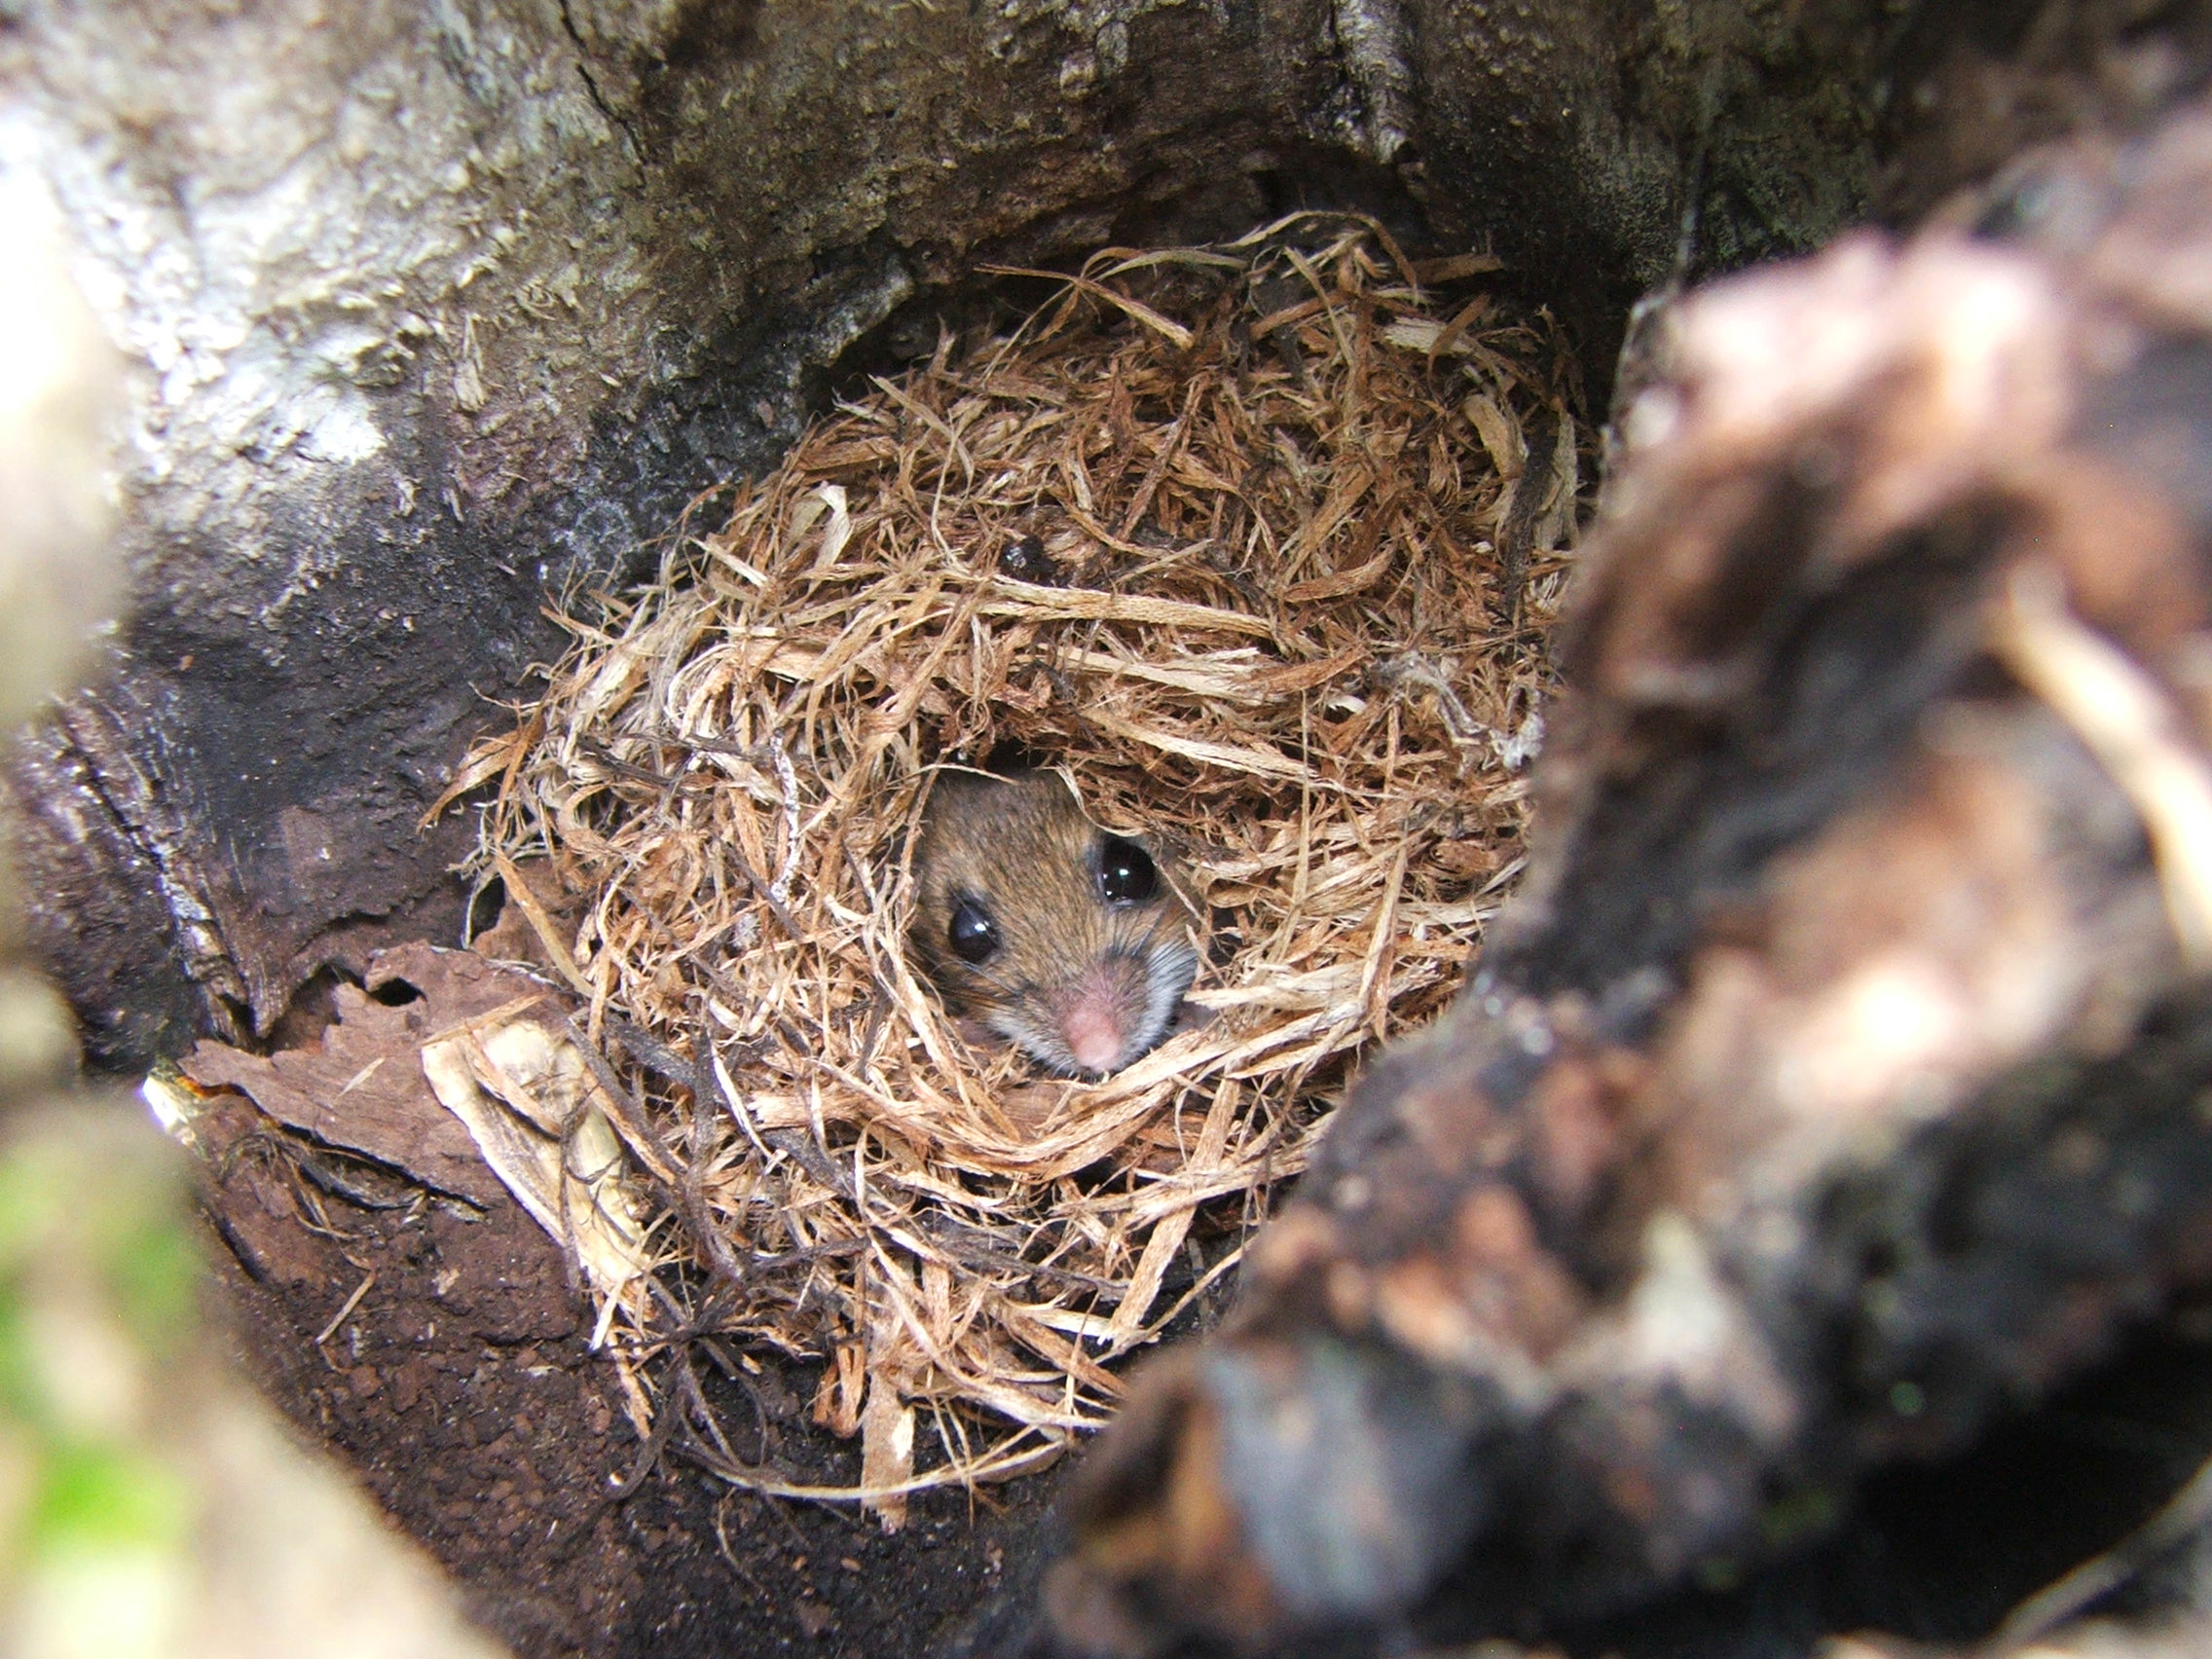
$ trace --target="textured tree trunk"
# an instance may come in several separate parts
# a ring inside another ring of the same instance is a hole
[[[539,613],[546,589],[621,568],[699,492],[772,459],[833,378],[926,346],[985,259],[1041,262],[1119,239],[1212,236],[1305,203],[1369,205],[1414,236],[1491,243],[1578,324],[1601,381],[1630,297],[1670,271],[1694,189],[1703,257],[1719,263],[1814,243],[1864,204],[1895,28],[1878,6],[1832,0],[1791,17],[1739,4],[1659,14],[1589,0],[1494,7],[1468,0],[1234,0],[972,6],[539,3],[169,4],[25,7],[0,32],[9,169],[44,182],[80,238],[82,278],[133,364],[124,530],[136,602],[105,676],[24,745],[13,776],[40,934],[105,1060],[135,1065],[201,1031],[262,1033],[319,967],[358,964],[364,938],[453,930],[461,818],[417,830],[460,749],[551,643]]]

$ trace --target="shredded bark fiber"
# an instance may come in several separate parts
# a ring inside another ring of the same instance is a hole
[[[513,735],[480,751],[462,783],[499,779],[480,859],[531,911],[556,969],[589,999],[588,1037],[610,1044],[635,1101],[614,1111],[652,1227],[653,1272],[617,1292],[607,1330],[638,1380],[700,1421],[681,1349],[706,1331],[825,1359],[817,1420],[864,1442],[860,1497],[895,1526],[906,1492],[1034,1468],[1106,1417],[1121,1389],[1111,1362],[1145,1344],[1227,1274],[1277,1184],[1297,1173],[1350,1066],[1371,1044],[1438,1011],[1519,866],[1524,784],[1581,470],[1556,334],[1486,292],[1487,257],[1411,264],[1369,223],[1303,215],[1220,249],[1100,253],[1013,336],[940,344],[932,362],[836,410],[705,535],[686,525],[648,588],[568,605],[575,645]],[[1208,923],[1192,1021],[1158,1051],[1100,1083],[1046,1078],[1014,1051],[971,1049],[907,963],[908,838],[938,767],[1010,762],[1061,768],[1101,825],[1169,848]],[[772,1493],[790,1485],[716,1451],[711,1423],[690,1448],[726,1479]],[[518,872],[547,859],[581,921],[561,925]]]

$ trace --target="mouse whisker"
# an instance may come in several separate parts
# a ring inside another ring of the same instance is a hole
[[[995,1002],[1003,1004],[1016,1003],[1030,994],[1030,987],[1024,982],[1010,978],[1000,973],[971,965],[966,967],[966,977],[971,979]]]

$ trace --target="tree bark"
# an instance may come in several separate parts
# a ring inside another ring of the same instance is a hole
[[[29,6],[0,32],[12,170],[42,181],[76,230],[82,278],[133,365],[123,533],[136,605],[103,676],[22,745],[13,783],[40,934],[106,1062],[138,1065],[201,1031],[265,1033],[301,983],[331,963],[357,972],[365,939],[454,930],[462,820],[417,830],[461,746],[552,646],[543,595],[630,567],[698,492],[769,462],[834,380],[927,346],[987,261],[1043,262],[1102,242],[1227,234],[1306,203],[1373,206],[1410,237],[1492,243],[1608,358],[1630,297],[1673,267],[1690,184],[1708,207],[1698,245],[1722,262],[1812,244],[1862,205],[1884,41],[1874,6],[1834,0],[1791,17],[1742,4],[1666,15],[1592,0],[1498,9],[1470,0],[1258,0],[826,8],[489,0],[434,8],[293,0],[249,11],[177,0],[134,8]]]

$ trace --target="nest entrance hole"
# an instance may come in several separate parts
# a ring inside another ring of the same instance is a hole
[[[1035,1468],[1108,1415],[1121,1389],[1114,1364],[1208,1301],[1282,1184],[1300,1171],[1341,1084],[1374,1043],[1437,1012],[1519,867],[1525,763],[1540,738],[1546,634],[1560,599],[1592,455],[1566,343],[1543,312],[1516,304],[1479,249],[1414,257],[1371,219],[1303,213],[1225,245],[1100,252],[1072,275],[1009,274],[1051,292],[1017,327],[940,334],[928,360],[839,404],[767,478],[737,482],[697,502],[641,586],[570,596],[571,652],[512,735],[480,751],[470,776],[501,779],[479,862],[532,903],[541,953],[578,991],[637,1110],[610,1112],[631,1166],[640,1272],[600,1287],[608,1332],[650,1416],[669,1344],[707,1331],[822,1361],[815,1419],[863,1443],[858,1495],[895,1525],[906,1492]],[[1064,769],[1104,828],[1165,845],[1196,883],[1211,938],[1192,999],[1210,1018],[1094,1084],[1044,1077],[1020,1055],[968,1047],[906,959],[908,839],[933,767],[1014,762]],[[701,1433],[700,1456],[727,1481],[771,1492],[790,1485]]]

